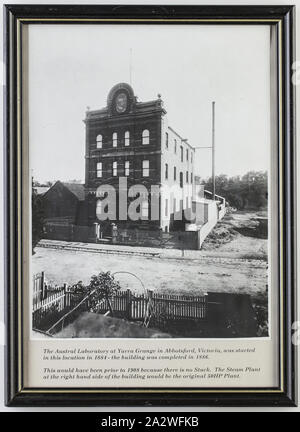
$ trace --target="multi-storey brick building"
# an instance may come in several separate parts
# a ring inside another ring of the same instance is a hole
[[[159,229],[166,231],[174,229],[184,229],[184,220],[173,223],[174,219],[181,219],[182,210],[191,207],[192,197],[192,186],[194,182],[194,148],[168,125],[166,111],[160,98],[146,102],[138,102],[133,90],[128,84],[121,83],[114,86],[109,92],[106,107],[95,111],[87,111],[85,120],[86,130],[86,142],[85,189],[88,208],[88,225],[98,222],[96,212],[101,210],[101,199],[97,194],[97,188],[101,185],[113,185],[117,192],[117,202],[120,193],[119,186],[119,177],[126,177],[128,189],[133,185],[144,185],[149,192],[149,196],[142,202],[140,208],[141,218],[135,221],[129,220],[121,220],[117,204],[116,213],[116,220],[106,222],[107,229],[113,221],[120,228],[140,228],[152,230]],[[162,186],[162,191],[159,197],[159,208],[153,221],[150,190],[153,185]]]
[[[84,195],[80,197],[74,206],[75,195],[70,193],[64,188],[65,194],[74,198],[72,202],[72,209],[64,205],[55,216],[65,219],[64,224],[53,221],[53,212],[44,198],[46,212],[45,217],[52,220],[45,233],[46,238],[94,242],[104,237],[112,237],[112,242],[139,245],[163,246],[195,249],[200,248],[203,241],[217,222],[225,214],[225,199],[217,196],[217,200],[207,199],[204,188],[194,168],[195,156],[195,149],[168,124],[167,114],[160,96],[155,100],[144,102],[138,101],[130,85],[121,83],[113,87],[108,94],[106,107],[98,110],[87,111],[85,120],[86,132],[85,173],[85,184],[77,186],[82,188]],[[62,198],[62,189],[58,181],[46,194],[55,206]],[[115,212],[107,214],[109,190],[113,190],[112,199]],[[130,207],[135,207],[134,218],[130,212]],[[104,219],[99,216],[104,214]]]

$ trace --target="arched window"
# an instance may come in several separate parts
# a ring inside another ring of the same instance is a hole
[[[143,145],[147,145],[149,144],[150,136],[149,130],[145,129],[147,130],[143,130],[142,137],[142,143]]]
[[[125,146],[129,146],[130,144],[130,133],[131,132],[127,131],[125,133]]]
[[[118,141],[118,137],[117,132],[114,132],[112,136],[113,146],[113,147],[117,147]]]
[[[143,202],[142,200],[141,211],[141,215],[143,219],[148,219],[149,213],[149,205],[148,200],[144,200]]]
[[[100,133],[98,136],[97,134],[96,141],[97,148],[102,148],[102,136]]]

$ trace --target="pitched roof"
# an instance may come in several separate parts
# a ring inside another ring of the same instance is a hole
[[[84,192],[84,186],[83,184],[75,183],[62,182],[63,185],[72,193],[77,197],[79,201],[83,201],[85,199]]]
[[[37,194],[40,195],[42,195],[47,192],[50,188],[49,186],[34,186],[34,190],[35,189]]]

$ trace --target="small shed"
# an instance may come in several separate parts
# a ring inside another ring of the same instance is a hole
[[[84,191],[84,185],[79,183],[71,183],[58,181],[50,187],[42,196],[44,209],[44,217],[46,222],[48,223],[77,224],[78,215],[80,210],[80,203],[83,203],[85,198]]]

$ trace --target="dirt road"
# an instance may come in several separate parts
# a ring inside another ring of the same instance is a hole
[[[109,271],[113,272],[122,271],[131,272],[137,275],[143,282],[146,288],[163,292],[199,294],[209,291],[222,291],[255,294],[265,292],[266,286],[267,263],[261,260],[243,259],[215,256],[199,256],[195,258],[148,258],[137,256],[110,255],[84,252],[48,249],[37,247],[36,253],[33,257],[32,267],[33,273],[44,271],[47,280],[55,284],[67,283],[72,284],[81,281],[88,283],[92,275],[102,271]],[[118,277],[124,290],[128,287],[141,292],[141,286],[139,282],[129,275],[119,275]]]
[[[108,245],[111,254],[103,253],[65,250],[37,247],[32,262],[32,269],[33,273],[44,271],[48,281],[59,285],[63,283],[72,284],[81,281],[88,283],[92,275],[101,271],[122,272],[131,272],[143,281],[146,289],[168,293],[179,293],[200,294],[211,291],[247,293],[253,296],[265,295],[267,284],[267,240],[246,236],[235,232],[230,241],[220,244],[216,247],[214,243],[205,250],[195,251],[186,251],[183,259],[180,250],[145,248],[136,248],[160,253],[159,257],[149,257],[133,255],[129,256],[112,253],[116,249],[124,248],[134,252],[135,248]],[[217,231],[247,224],[255,217],[255,213],[238,212],[227,216],[217,225]],[[143,287],[134,277],[127,274],[116,275],[124,289],[130,288],[141,293]],[[94,245],[84,245],[90,247]]]

